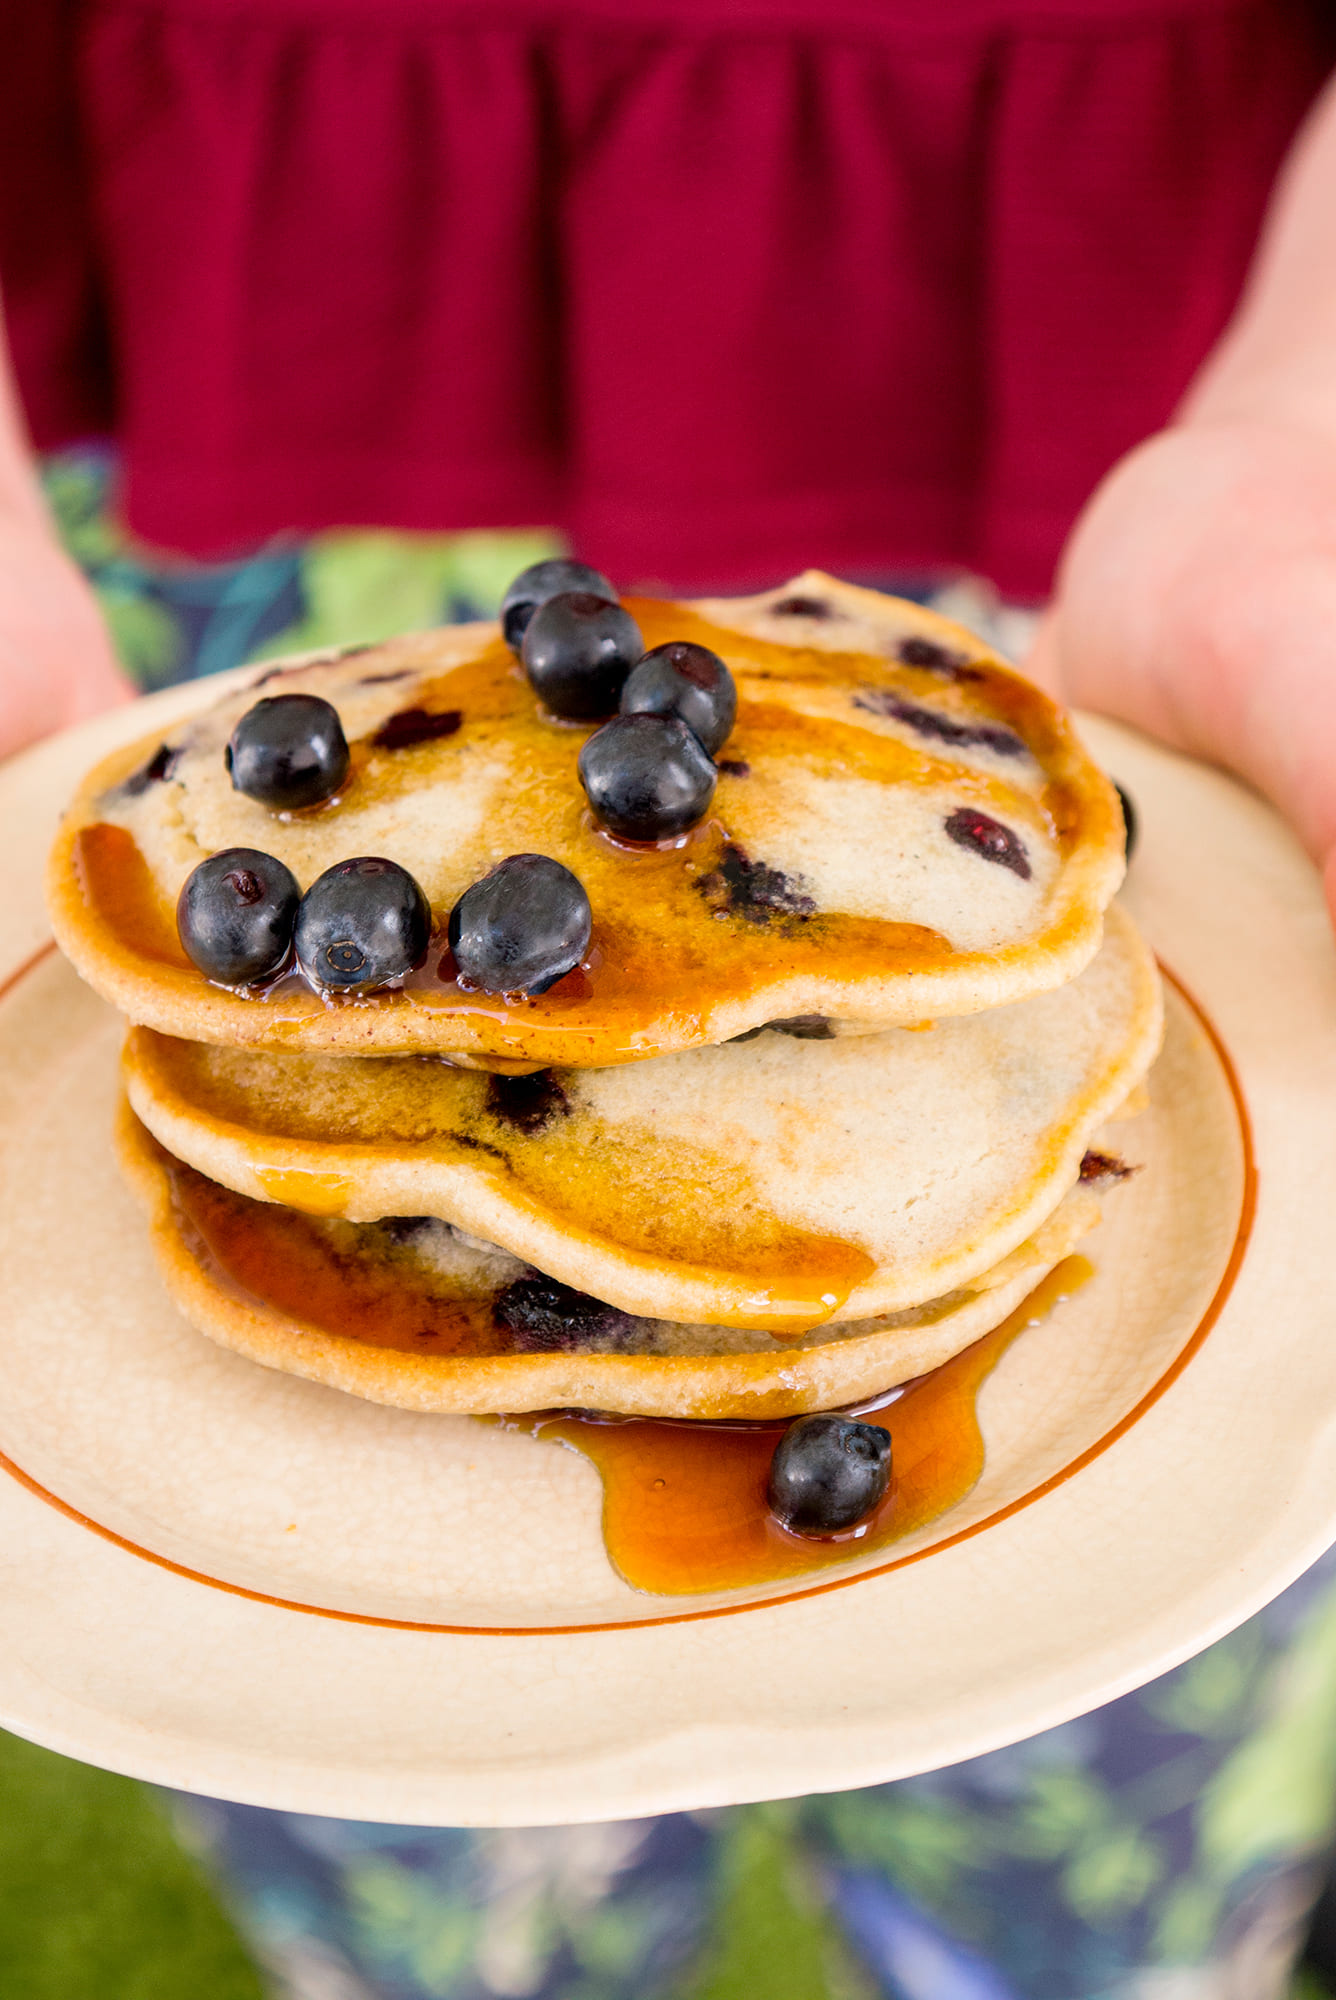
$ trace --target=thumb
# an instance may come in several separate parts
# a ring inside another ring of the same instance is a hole
[[[1060,701],[1064,699],[1062,664],[1058,616],[1055,607],[1049,606],[1040,619],[1028,651],[1021,665],[1024,673],[1054,699]]]

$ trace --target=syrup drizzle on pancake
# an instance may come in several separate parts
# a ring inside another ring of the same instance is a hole
[[[188,980],[204,983],[180,943],[175,916],[160,893],[145,860],[129,830],[114,823],[98,822],[79,830],[74,846],[74,863],[81,892],[90,910],[127,951],[153,965],[180,971]]]
[[[1112,906],[1101,951],[1077,981],[1008,1009],[943,1022],[935,1031],[810,1040],[780,1034],[611,1069],[537,1071],[524,1078],[489,1077],[428,1056],[386,1057],[370,1062],[299,1051],[238,1050],[132,1029],[123,1052],[123,1078],[136,1113],[172,1154],[239,1193],[361,1223],[402,1214],[432,1214],[508,1251],[551,1277],[642,1317],[779,1332],[906,1309],[970,1283],[1028,1237],[1075,1184],[1081,1157],[1145,1071],[1159,1041],[1161,1013],[1155,967],[1124,912]]]
[[[336,1176],[297,1172],[268,1176],[271,1201],[259,1202],[220,1186],[159,1148],[158,1154],[168,1176],[177,1224],[200,1264],[227,1290],[294,1318],[307,1327],[370,1345],[420,1353],[495,1354],[512,1352],[513,1344],[491,1320],[490,1302],[458,1297],[417,1260],[344,1255],[310,1219],[336,1212],[347,1192]],[[829,1319],[871,1262],[856,1246],[788,1230],[778,1243],[765,1245],[779,1274],[773,1280],[780,1303],[772,1339],[796,1338]],[[745,1240],[734,1254],[746,1257]]]
[[[1107,832],[1064,723],[1037,692],[1004,670],[983,665],[968,686],[945,685],[929,668],[773,642],[708,623],[682,605],[630,599],[648,646],[683,637],[725,652],[739,676],[741,702],[726,761],[750,775],[722,771],[713,816],[681,840],[642,847],[612,840],[592,822],[574,768],[586,731],[547,715],[499,639],[451,670],[417,679],[410,714],[462,719],[449,735],[377,748],[385,724],[354,741],[351,773],[336,798],[285,819],[295,840],[301,827],[347,819],[354,852],[359,812],[405,800],[418,785],[466,785],[479,769],[495,772],[481,829],[439,859],[440,882],[428,882],[437,928],[425,963],[397,990],[356,997],[321,996],[291,972],[256,996],[212,986],[180,952],[173,913],[123,821],[141,802],[124,800],[124,779],[101,793],[104,821],[75,828],[72,849],[84,930],[97,961],[151,990],[154,1006],[134,1009],[137,1018],[215,1040],[360,1049],[441,1048],[490,1060],[585,1066],[636,1059],[717,1038],[710,1023],[724,1009],[753,1003],[751,1019],[802,1011],[782,990],[812,977],[882,990],[902,976],[1022,966],[1032,949],[1048,889],[1007,883],[1007,871],[988,868],[987,898],[1016,898],[1013,941],[960,950],[932,925],[821,908],[811,885],[763,851],[766,824],[794,824],[814,786],[862,784],[920,799],[933,827],[955,808],[1003,822],[1052,874],[1085,822],[1098,846]],[[592,944],[583,964],[541,996],[497,996],[469,990],[458,978],[442,934],[450,902],[503,853],[544,851],[574,869],[595,910]],[[944,733],[940,743],[901,723],[857,708],[853,696],[875,676],[894,682],[901,707],[919,716],[926,695]],[[999,730],[1029,753],[982,767],[950,754],[951,742]],[[1092,913],[1077,900],[1061,903],[1043,931],[1047,948],[1062,950],[1088,930]],[[288,853],[287,836],[273,819],[273,850]]]
[[[417,1261],[342,1256],[304,1213],[275,1203],[261,1203],[227,1190],[157,1149],[170,1184],[173,1209],[180,1233],[201,1267],[226,1291],[276,1310],[317,1331],[400,1352],[482,1355],[511,1352],[512,1342],[493,1323],[490,1298],[460,1296],[443,1283],[434,1286]]]

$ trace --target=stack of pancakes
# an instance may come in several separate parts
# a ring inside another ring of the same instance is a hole
[[[1101,1128],[1134,1103],[1161,1037],[1159,979],[1130,919],[1110,903],[1124,872],[1119,798],[1053,705],[967,633],[922,609],[811,573],[761,597],[686,605],[627,599],[648,647],[680,639],[709,645],[731,668],[740,700],[710,815],[688,835],[650,846],[617,841],[593,821],[575,771],[589,729],[547,715],[494,625],[459,626],[291,665],[236,689],[165,742],[143,741],[92,771],[68,815],[52,859],[50,899],[58,940],[81,973],[130,1018],[120,1148],[173,1296],[198,1328],[255,1359],[403,1408],[471,1414],[571,1406],[649,1415],[768,1418],[861,1402],[944,1361],[1004,1319],[1097,1219],[1100,1190],[1118,1176]],[[278,857],[304,888],[338,860],[383,855],[411,871],[433,906],[427,961],[395,990],[339,998],[288,972],[258,991],[211,984],[181,950],[173,913],[184,881],[209,854],[243,845]],[[573,870],[593,906],[592,942],[582,964],[541,995],[483,993],[459,979],[444,934],[458,896],[508,854],[537,852]],[[353,755],[348,782],[321,807],[279,814],[232,789],[223,750],[262,689],[317,694],[337,708]]]

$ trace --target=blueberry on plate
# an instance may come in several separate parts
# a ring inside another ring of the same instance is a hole
[[[301,894],[296,879],[282,862],[259,850],[235,847],[213,854],[195,868],[182,887],[177,906],[177,924],[180,941],[194,965],[211,980],[233,986],[254,984],[275,974],[288,958]]]
[[[632,617],[617,602],[586,592],[569,592],[552,597],[535,611],[524,634],[521,656],[530,684],[549,710],[565,719],[598,720],[615,712],[626,677],[644,651],[642,636]]]
[[[1133,801],[1126,789],[1115,781],[1115,789],[1119,797],[1125,829],[1125,858],[1130,862],[1136,845],[1138,834],[1138,816]]]
[[[644,713],[676,716],[691,729],[707,753],[714,756],[730,734],[736,717],[737,697],[733,676],[724,661],[710,649],[691,642],[671,642],[652,649],[633,668],[621,693],[621,714]]]
[[[224,756],[235,789],[273,809],[294,810],[319,804],[333,795],[343,783],[349,770],[349,750],[337,710],[328,702],[314,695],[298,693],[261,698],[237,722]]]
[[[573,592],[590,593],[602,599],[616,601],[617,591],[608,577],[587,565],[566,559],[548,559],[529,566],[512,581],[502,601],[500,616],[504,637],[513,650],[518,653],[527,627],[535,611],[556,595]]]
[[[579,753],[578,772],[595,815],[608,830],[625,840],[650,841],[675,837],[698,823],[710,806],[717,780],[717,769],[691,729],[675,716],[652,714],[619,715],[591,735]]]
[[[800,1534],[827,1535],[853,1526],[874,1508],[887,1491],[891,1470],[891,1435],[882,1427],[832,1414],[817,1414],[799,1418],[786,1429],[772,1457],[767,1495],[771,1511],[786,1528]]]
[[[487,992],[541,994],[580,963],[588,947],[593,922],[589,899],[579,879],[559,862],[540,854],[518,854],[508,857],[463,893],[449,915],[448,938],[458,972],[467,981]]]
[[[319,988],[368,992],[401,979],[423,960],[430,937],[431,917],[429,902],[414,877],[396,863],[380,857],[358,857],[339,862],[320,875],[302,898],[295,928],[295,950],[303,974]]]

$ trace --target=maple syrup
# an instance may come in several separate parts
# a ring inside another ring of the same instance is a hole
[[[606,1417],[591,1413],[545,1413],[500,1418],[503,1427],[571,1446],[596,1464],[604,1485],[603,1532],[609,1559],[628,1584],[649,1594],[682,1595],[751,1587],[816,1571],[904,1538],[935,1520],[966,1497],[984,1469],[984,1445],[976,1410],[979,1390],[1010,1344],[1093,1276],[1089,1260],[1076,1254],[1059,1263],[1003,1323],[944,1365],[856,1411],[892,1434],[892,1477],[887,1493],[866,1521],[841,1534],[818,1538],[791,1534],[769,1512],[765,1494],[770,1461],[785,1422],[742,1424]]]
[[[857,1410],[892,1433],[892,1479],[886,1495],[867,1521],[841,1534],[816,1539],[789,1533],[771,1516],[765,1497],[770,1458],[786,1423],[648,1419],[569,1411],[503,1416],[483,1420],[579,1451],[597,1465],[604,1484],[603,1532],[610,1561],[632,1587],[651,1594],[682,1595],[754,1586],[819,1570],[912,1534],[958,1504],[977,1482],[985,1457],[975,1404],[981,1386],[1012,1342],[1088,1280],[1093,1267],[1080,1255],[1065,1258],[1000,1326],[934,1371]],[[456,1357],[511,1353],[515,1343],[493,1320],[491,1296],[460,1296],[414,1259],[396,1257],[388,1239],[384,1257],[340,1249],[303,1214],[224,1189],[159,1148],[179,1232],[201,1266],[225,1290],[283,1313],[305,1327],[383,1349]]]
[[[178,1101],[193,1124],[232,1140],[239,1129],[257,1138],[320,1142],[333,1134],[366,1156],[412,1154],[498,1178],[510,1199],[546,1213],[573,1240],[608,1243],[652,1264],[687,1259],[731,1294],[709,1317],[728,1324],[759,1326],[779,1338],[797,1338],[830,1318],[878,1268],[863,1245],[801,1226],[776,1213],[750,1174],[728,1151],[699,1142],[677,1146],[651,1176],[643,1171],[645,1136],[636,1122],[622,1127],[588,1118],[568,1123],[559,1108],[566,1095],[550,1072],[523,1079],[491,1078],[427,1059],[389,1057],[371,1064],[337,1062],[312,1076],[311,1057],[266,1054],[257,1088],[254,1057],[134,1031],[126,1048],[129,1073],[147,1078],[149,1096]],[[317,1216],[344,1215],[356,1186],[346,1171],[253,1165],[268,1200]]]
[[[1038,795],[831,712],[828,695],[891,672],[928,675],[862,656],[783,646],[715,627],[680,605],[629,599],[647,646],[685,638],[727,653],[741,675],[741,700],[729,760],[752,775],[722,780],[714,816],[683,841],[631,851],[591,823],[575,768],[584,733],[547,718],[502,642],[418,685],[408,716],[450,728],[420,750],[376,748],[374,736],[353,745],[358,808],[400,798],[411,783],[403,759],[494,754],[525,773],[524,782],[500,786],[473,845],[451,858],[450,881],[431,885],[439,927],[424,962],[398,989],[336,998],[316,993],[291,972],[255,995],[214,987],[190,966],[175,937],[174,919],[126,828],[88,824],[73,835],[75,873],[101,950],[119,959],[123,972],[148,969],[228,1022],[227,1040],[270,1042],[328,1039],[323,1017],[332,1008],[375,1009],[403,1019],[402,1048],[448,1045],[499,1060],[582,1066],[649,1056],[709,1039],[708,1020],[723,1005],[820,973],[834,985],[1004,961],[1030,944],[957,952],[940,932],[920,924],[815,910],[801,888],[748,854],[729,824],[758,785],[782,787],[762,813],[783,813],[783,773],[909,786],[945,786],[974,812],[1000,813],[1024,835],[1064,837],[1079,815],[1079,796],[1065,779],[1051,778]],[[590,949],[582,965],[540,996],[489,995],[461,985],[444,937],[445,905],[502,852],[546,851],[573,869],[590,895],[595,917]],[[1004,718],[1040,760],[1069,757],[1059,725],[1036,692],[1002,670],[982,669],[989,719]],[[1056,948],[1083,920],[1075,904],[1045,933]],[[777,697],[797,682],[813,712],[799,712]],[[340,802],[320,807],[322,820],[338,819]],[[453,765],[437,763],[432,781],[444,781]]]
[[[307,1169],[277,1169],[260,1166],[255,1168],[255,1174],[271,1203],[284,1205],[308,1215],[336,1216],[341,1213],[353,1191],[352,1181],[340,1175]]]
[[[419,1260],[396,1255],[388,1232],[381,1255],[366,1236],[350,1235],[346,1248],[311,1221],[337,1213],[348,1191],[338,1176],[301,1172],[260,1174],[272,1199],[260,1202],[217,1184],[151,1142],[167,1175],[178,1227],[196,1257],[223,1288],[291,1317],[312,1330],[358,1340],[365,1345],[428,1353],[481,1355],[511,1352],[513,1343],[492,1323],[490,1298],[461,1297]],[[806,1259],[777,1282],[776,1316],[818,1325],[838,1308],[838,1290],[851,1284],[850,1270],[835,1260],[837,1251],[860,1252],[817,1238]],[[790,1333],[796,1338],[805,1328],[794,1323]],[[772,1337],[781,1344],[785,1331],[777,1329]]]
[[[159,890],[146,861],[130,831],[114,823],[98,822],[80,829],[74,846],[74,863],[84,900],[114,935],[137,955],[157,965],[183,969],[203,983],[180,943],[175,914]]]
[[[509,1352],[511,1343],[493,1325],[490,1298],[461,1296],[444,1282],[436,1284],[420,1261],[396,1256],[388,1235],[383,1259],[342,1250],[304,1214],[274,1202],[259,1202],[220,1186],[151,1143],[167,1176],[177,1229],[199,1265],[228,1293],[265,1306],[310,1329],[382,1348],[421,1354],[476,1355]]]

